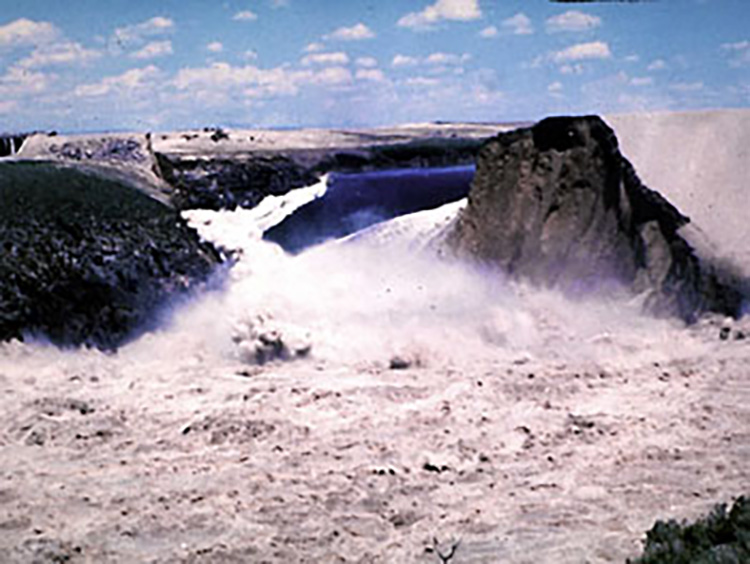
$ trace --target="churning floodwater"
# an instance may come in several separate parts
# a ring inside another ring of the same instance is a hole
[[[618,362],[625,355],[635,356],[659,345],[671,333],[672,323],[642,317],[639,303],[617,294],[595,295],[572,301],[555,291],[506,280],[498,270],[449,258],[440,251],[441,239],[462,209],[473,172],[471,166],[449,169],[384,172],[324,177],[318,185],[267,198],[254,209],[217,212],[199,209],[185,214],[203,237],[234,252],[236,262],[224,291],[206,296],[176,314],[176,326],[199,327],[228,353],[254,363],[261,342],[277,338],[317,359],[335,363],[387,363],[394,355],[422,365],[490,357],[515,359],[536,356],[557,358],[588,357]]]

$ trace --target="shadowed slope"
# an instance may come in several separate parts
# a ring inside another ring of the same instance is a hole
[[[152,320],[156,309],[168,298],[188,290],[193,283],[206,281],[219,257],[210,245],[202,243],[174,210],[125,184],[76,170],[43,163],[7,163],[0,166],[0,340],[23,338],[24,334],[42,334],[58,345],[91,345],[106,349],[116,348]]]

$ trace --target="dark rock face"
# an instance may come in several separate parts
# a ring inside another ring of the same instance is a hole
[[[172,200],[177,209],[234,209],[238,206],[248,208],[255,207],[265,196],[285,194],[293,189],[314,184],[317,180],[317,176],[287,157],[279,156],[239,159],[224,159],[218,158],[185,160],[156,153],[162,177],[176,190]]]
[[[166,301],[206,282],[221,258],[212,247],[202,242],[174,210],[127,185],[76,170],[43,163],[5,163],[0,168],[0,340],[20,339],[27,335],[42,335],[61,346],[91,345],[104,349],[114,349],[148,326],[157,311]]]
[[[20,149],[27,135],[23,134],[0,134],[0,157],[3,157],[15,155]]]
[[[692,247],[677,231],[690,221],[660,195],[640,182],[632,166],[620,153],[614,132],[598,116],[548,118],[531,127],[500,135],[487,142],[480,153],[468,203],[447,241],[458,251],[499,266],[508,273],[575,292],[585,292],[613,282],[626,285],[635,292],[647,294],[646,307],[657,313],[676,314],[689,321],[706,309],[735,316],[740,312],[742,295],[732,284],[722,281],[716,269],[698,256]]]

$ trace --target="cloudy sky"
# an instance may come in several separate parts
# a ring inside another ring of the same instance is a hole
[[[439,120],[505,121],[533,119],[552,113],[626,112],[643,110],[750,106],[750,0],[654,0],[646,2],[606,2],[556,3],[543,0],[165,0],[0,0],[0,130],[56,129],[60,131],[161,130],[209,125],[290,127],[297,126],[353,126]]]

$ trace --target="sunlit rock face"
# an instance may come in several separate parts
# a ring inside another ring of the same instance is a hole
[[[640,182],[631,164],[621,155],[615,134],[598,116],[548,118],[531,127],[501,134],[487,142],[480,153],[468,203],[448,238],[449,244],[459,252],[496,265],[512,275],[575,292],[593,291],[610,284],[621,284],[644,296],[647,308],[658,313],[675,314],[689,321],[706,309],[736,316],[741,309],[742,296],[736,284],[726,281],[705,258],[700,257],[680,232],[690,221],[663,197]]]

